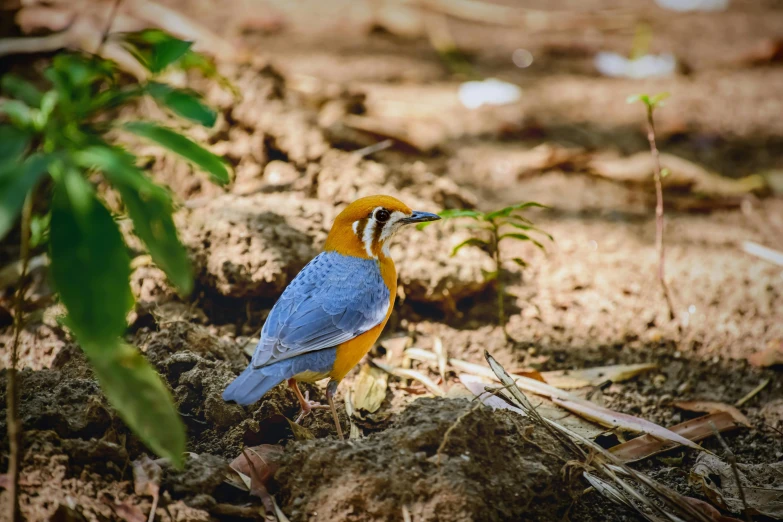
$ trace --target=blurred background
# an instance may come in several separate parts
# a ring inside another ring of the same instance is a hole
[[[386,192],[421,210],[476,209],[485,212],[532,200],[549,206],[524,214],[555,238],[542,252],[529,242],[510,245],[503,264],[508,338],[498,325],[493,258],[487,249],[472,247],[450,254],[471,233],[456,220],[401,235],[392,251],[400,274],[399,302],[375,356],[400,356],[404,347],[445,348],[451,357],[482,364],[485,348],[507,367],[557,371],[616,364],[655,363],[656,369],[631,382],[598,387],[593,401],[670,426],[691,418],[670,405],[673,398],[741,402],[756,427],[729,440],[741,463],[779,463],[783,408],[783,102],[783,0],[221,0],[0,0],[0,75],[10,71],[35,83],[60,49],[80,50],[113,59],[124,72],[120,84],[145,80],[149,74],[115,38],[121,33],[157,28],[194,43],[195,49],[214,59],[219,77],[168,69],[159,77],[170,85],[197,90],[218,113],[214,128],[182,125],[148,99],[100,116],[105,119],[161,118],[227,161],[233,172],[229,185],[213,185],[206,174],[142,141],[126,141],[152,179],[170,188],[177,206],[175,221],[194,266],[195,290],[190,297],[179,296],[119,219],[132,259],[131,287],[136,300],[126,339],[141,349],[169,382],[180,410],[206,422],[188,425],[192,451],[233,457],[237,445],[293,439],[290,431],[270,441],[260,426],[270,419],[267,409],[225,413],[220,393],[247,356],[231,347],[252,345],[267,313],[290,279],[319,251],[335,213],[357,197]],[[72,378],[77,373],[48,374],[70,366],[72,340],[55,318],[62,312],[47,283],[45,246],[34,251],[28,325],[21,337],[20,364],[42,381]],[[645,105],[627,100],[632,95],[669,93],[654,113],[665,206],[666,279],[671,291],[671,315],[657,280],[654,166]],[[13,289],[18,280],[19,235],[13,231],[0,244],[0,346],[10,345]],[[407,381],[391,385],[379,417],[368,416],[366,432],[383,431],[423,388]],[[693,461],[651,463],[660,480],[678,488],[680,471]],[[572,514],[574,520],[611,520],[597,505],[581,502]],[[93,180],[108,209],[119,216],[123,207],[104,182]],[[29,424],[49,419],[28,402]],[[454,371],[438,383],[448,389],[458,386]],[[85,433],[79,426],[60,430],[65,438]],[[309,427],[321,438],[328,429],[314,422]],[[286,513],[299,508],[283,493]],[[183,377],[184,366],[203,372]],[[437,379],[431,364],[418,367]],[[638,520],[622,510],[617,519]]]

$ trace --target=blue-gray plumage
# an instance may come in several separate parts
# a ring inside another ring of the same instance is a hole
[[[256,368],[251,364],[225,389],[223,396],[224,400],[233,401],[241,405],[249,405],[255,403],[271,389],[280,383],[296,375],[312,372],[314,377],[319,374],[325,377],[333,366],[336,354],[336,348],[327,348],[270,364],[261,368]]]
[[[355,337],[380,324],[386,316],[390,303],[390,293],[383,280],[376,260],[346,256],[333,252],[322,252],[309,263],[304,268],[289,285],[273,308],[264,326],[252,360],[252,365],[256,368],[305,353],[336,346]]]
[[[255,402],[278,383],[291,378],[313,381],[326,377],[334,363],[337,346],[362,334],[381,323],[386,317],[390,304],[390,292],[383,280],[377,260],[347,256],[330,251],[321,253],[308,263],[287,287],[267,318],[250,365],[224,392],[223,399],[245,405]]]

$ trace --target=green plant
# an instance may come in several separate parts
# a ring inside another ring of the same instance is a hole
[[[133,301],[130,285],[130,257],[121,232],[95,187],[103,179],[120,196],[127,216],[132,220],[135,234],[144,242],[151,256],[181,293],[190,293],[193,284],[189,257],[179,238],[171,215],[175,206],[167,189],[154,183],[137,164],[137,156],[108,140],[107,133],[132,134],[160,145],[209,173],[215,183],[228,183],[231,171],[220,158],[171,128],[150,121],[116,122],[108,116],[113,110],[148,96],[176,115],[208,128],[214,125],[217,114],[196,94],[155,80],[157,74],[171,67],[198,68],[210,75],[208,61],[190,51],[190,44],[154,30],[125,36],[124,43],[151,73],[151,81],[124,83],[114,63],[87,54],[57,54],[43,76],[52,87],[44,93],[20,77],[6,74],[0,82],[1,89],[10,99],[0,102],[0,113],[10,123],[0,123],[0,239],[6,236],[25,204],[35,198],[50,211],[35,218],[28,209],[22,218],[22,243],[36,246],[48,241],[51,279],[67,312],[66,323],[87,356],[107,398],[129,427],[154,451],[181,467],[185,445],[185,431],[166,385],[139,351],[122,340]]]
[[[495,270],[484,274],[487,279],[496,281],[497,287],[497,303],[499,324],[508,338],[504,303],[506,295],[503,279],[504,272],[503,263],[504,259],[501,247],[506,241],[529,242],[545,252],[545,247],[540,241],[531,236],[531,232],[540,234],[553,241],[552,235],[536,227],[533,222],[523,216],[520,212],[531,207],[548,208],[536,202],[528,202],[506,207],[502,209],[486,213],[475,210],[462,209],[446,210],[439,213],[443,220],[456,219],[468,219],[476,221],[469,226],[472,236],[455,246],[451,252],[452,256],[464,247],[471,246],[482,248],[492,255],[495,265]],[[525,260],[519,257],[509,259],[524,269],[528,266]],[[419,225],[419,230],[429,225],[429,222]]]
[[[653,170],[656,195],[656,248],[658,255],[658,268],[657,275],[668,309],[670,320],[674,320],[675,316],[673,303],[665,276],[665,252],[664,233],[665,229],[663,193],[662,188],[662,179],[669,174],[668,169],[662,169],[660,163],[660,155],[656,143],[654,120],[654,111],[659,107],[663,106],[663,101],[668,98],[669,94],[664,92],[652,96],[645,94],[634,95],[627,98],[628,104],[640,102],[644,104],[646,110],[647,130],[647,136],[653,161]]]

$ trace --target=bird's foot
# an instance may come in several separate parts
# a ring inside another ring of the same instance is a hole
[[[329,405],[323,405],[318,402],[309,400],[309,391],[306,391],[304,395],[300,401],[301,410],[299,414],[294,422],[298,424],[314,409],[329,409]]]

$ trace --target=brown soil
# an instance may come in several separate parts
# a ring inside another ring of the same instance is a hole
[[[269,489],[290,520],[401,520],[405,511],[416,521],[520,520],[637,521],[639,516],[586,489],[573,455],[524,418],[459,399],[416,398],[423,389],[393,380],[380,412],[355,421],[365,437],[338,443],[330,415],[319,411],[303,419],[303,430],[291,429],[298,407],[292,391],[281,385],[248,409],[221,401],[222,389],[242,370],[269,309],[289,281],[320,248],[335,214],[357,196],[388,192],[423,210],[476,207],[485,211],[531,199],[551,206],[528,216],[556,239],[545,255],[527,244],[509,246],[505,258],[524,257],[530,268],[506,267],[509,342],[496,324],[496,293],[484,275],[494,265],[485,251],[467,247],[452,258],[450,251],[469,234],[457,221],[404,232],[392,249],[399,273],[399,301],[383,340],[407,336],[414,346],[430,349],[439,338],[450,356],[481,364],[486,349],[508,368],[573,369],[622,363],[655,362],[660,368],[630,381],[590,390],[594,402],[668,426],[698,415],[674,408],[673,401],[704,399],[732,404],[768,378],[770,384],[741,408],[754,427],[724,436],[741,463],[762,464],[783,461],[783,385],[779,368],[755,368],[747,357],[783,340],[783,275],[779,267],[742,252],[744,240],[783,250],[783,201],[778,187],[783,159],[779,63],[753,65],[746,55],[780,32],[783,13],[775,2],[735,0],[726,13],[678,15],[624,1],[625,8],[649,20],[654,30],[653,51],[673,51],[689,67],[673,78],[639,81],[599,78],[590,63],[596,50],[628,51],[634,26],[621,30],[521,31],[452,21],[451,31],[480,74],[517,82],[524,90],[520,104],[469,111],[457,101],[456,88],[464,78],[452,74],[424,38],[404,38],[368,27],[385,24],[362,17],[359,31],[313,22],[307,35],[293,24],[280,34],[248,33],[236,38],[255,52],[257,64],[222,67],[243,95],[240,102],[200,78],[189,79],[221,112],[215,131],[191,131],[234,165],[237,179],[226,190],[211,185],[206,177],[150,148],[142,150],[156,180],[168,184],[184,205],[175,217],[196,269],[197,290],[188,299],[177,296],[158,269],[137,257],[131,282],[137,301],[127,338],[142,350],[170,386],[188,431],[188,463],[183,473],[164,464],[158,521],[258,519],[261,501],[224,483],[225,466],[246,446],[281,444],[286,451]],[[29,520],[116,520],[149,513],[151,498],[134,493],[131,462],[148,452],[110,409],[78,348],[57,320],[63,310],[51,300],[42,270],[33,286],[30,320],[21,338],[21,411],[25,432],[22,506]],[[658,113],[659,147],[728,180],[763,173],[768,188],[738,197],[719,197],[706,185],[667,188],[667,277],[673,292],[676,320],[670,322],[656,279],[654,196],[648,186],[597,177],[591,159],[620,157],[646,150],[641,107],[624,104],[629,93],[672,91],[672,101]],[[676,449],[636,466],[683,494],[705,499],[686,480],[697,455]],[[240,19],[203,1],[190,7],[204,21],[235,38],[231,28],[264,25],[247,13]],[[386,137],[356,130],[355,122],[372,120],[407,138],[364,158],[352,152]],[[8,288],[0,293],[0,353],[5,363],[11,337]],[[0,466],[6,466],[5,371],[0,372]],[[527,70],[514,67],[509,57],[516,48],[530,49],[536,60]],[[466,395],[451,370],[442,384],[452,398]],[[4,265],[17,255],[14,244],[2,248]],[[307,386],[312,398],[324,401],[322,386]],[[722,455],[722,446],[709,438],[704,446]],[[578,9],[600,9],[607,2],[594,0]],[[355,375],[349,375],[339,389],[350,390]],[[575,2],[539,4],[574,9]],[[1,492],[0,520],[9,498]],[[141,246],[128,234],[136,255]],[[343,426],[349,422],[340,400]]]

